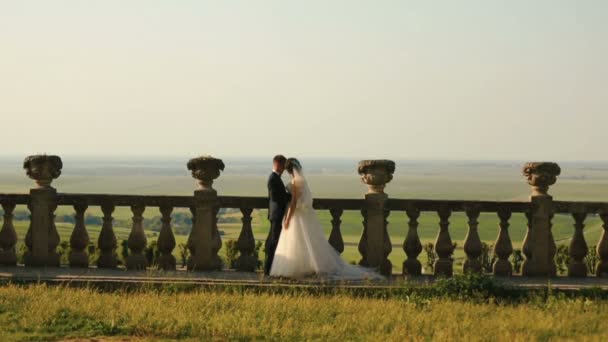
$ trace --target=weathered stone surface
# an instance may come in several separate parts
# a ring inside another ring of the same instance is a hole
[[[89,243],[89,236],[86,229],[84,217],[87,205],[83,203],[74,205],[75,213],[75,226],[70,238],[70,250],[69,261],[70,267],[76,267],[87,268],[89,265],[89,256],[86,249]]]
[[[18,239],[13,223],[13,214],[16,204],[10,201],[2,201],[2,208],[4,212],[3,219],[3,224],[0,233],[0,265],[9,266],[16,266],[17,262],[17,259],[15,247]]]
[[[568,276],[573,277],[586,277],[588,273],[587,266],[584,259],[588,253],[588,247],[583,232],[585,226],[584,222],[587,216],[587,214],[583,212],[577,212],[572,215],[575,221],[574,226],[575,230],[569,246]]]
[[[390,212],[387,205],[388,199],[388,195],[384,193],[384,189],[387,183],[391,181],[395,170],[395,162],[388,160],[364,160],[359,162],[358,168],[358,172],[361,176],[361,180],[368,185],[369,192],[365,195],[364,213],[365,217],[364,222],[364,231],[359,246],[359,250],[362,255],[361,265],[376,268],[382,273],[386,274],[393,268],[388,257],[392,249],[387,232],[387,223],[386,218]]]
[[[513,252],[512,242],[509,235],[508,229],[510,225],[509,220],[512,214],[508,209],[503,209],[496,212],[500,220],[499,227],[500,228],[498,237],[494,245],[494,253],[497,257],[493,265],[493,274],[497,276],[511,276],[513,272],[511,263],[509,261],[509,257]]]
[[[523,168],[523,174],[526,178],[528,182],[532,187],[532,196],[548,195],[548,190],[551,185],[555,184],[557,178],[561,173],[561,169],[557,163],[549,162],[527,162]]]
[[[361,256],[361,260],[357,263],[361,266],[366,267],[370,266],[369,265],[367,259],[367,247],[368,249],[367,242],[367,210],[364,208],[360,210],[362,217],[362,232],[360,240],[358,244],[358,250]]]
[[[30,190],[30,197],[31,201],[28,207],[31,213],[30,227],[26,236],[26,246],[28,249],[24,256],[24,261],[27,266],[59,266],[59,256],[55,250],[59,242],[59,237],[54,222],[54,211],[57,206],[55,201],[56,193],[55,189],[48,186],[35,188]]]
[[[409,219],[407,236],[404,241],[403,248],[408,258],[403,262],[403,275],[408,275],[417,276],[422,274],[422,267],[421,263],[418,259],[419,254],[422,252],[422,245],[418,233],[418,219],[420,215],[420,211],[416,207],[412,207],[405,211]]]
[[[26,157],[23,163],[23,167],[26,171],[26,173],[30,178],[34,180],[38,187],[43,188],[50,187],[52,181],[61,175],[61,170],[63,166],[61,158],[59,156],[42,154],[43,155],[34,155]]]
[[[452,256],[454,248],[449,232],[449,218],[451,215],[451,211],[447,209],[442,209],[437,212],[440,219],[439,225],[440,227],[438,235],[436,239],[434,248],[438,258],[435,262],[434,267],[434,272],[435,276],[442,276],[451,277],[453,274],[453,261]]]
[[[361,177],[361,180],[369,187],[369,193],[384,193],[385,185],[392,180],[395,169],[395,163],[390,160],[364,160],[359,162],[358,168],[358,172]]]
[[[157,247],[160,253],[157,261],[158,263],[158,268],[164,270],[176,270],[176,260],[172,253],[176,245],[176,241],[171,226],[171,214],[174,209],[170,206],[165,204],[160,207],[160,211],[162,216],[161,220],[162,224],[157,243]]]
[[[113,219],[112,214],[115,208],[114,203],[109,202],[102,204],[101,208],[103,215],[103,221],[102,226],[98,240],[98,249],[101,251],[97,261],[98,268],[116,268],[117,264],[117,257],[115,252],[117,245],[117,240],[113,228]]]
[[[252,219],[251,215],[254,209],[250,208],[241,208],[240,210],[242,214],[242,228],[237,243],[237,247],[240,254],[236,262],[236,267],[238,271],[253,272],[257,269],[257,258],[255,255],[255,241],[252,229]]]
[[[341,217],[343,213],[343,209],[337,208],[331,208],[330,213],[332,217],[331,224],[332,222],[332,227],[328,241],[337,252],[341,254],[344,250],[344,244],[342,235],[340,230],[341,222]]]
[[[60,261],[59,256],[56,252],[56,248],[59,243],[59,236],[54,223],[54,212],[57,206],[57,194],[54,188],[50,186],[53,180],[60,176],[62,167],[62,162],[60,157],[52,155],[43,155],[34,155],[26,157],[23,163],[23,167],[29,177],[35,181],[37,187],[30,190],[30,202],[28,206],[31,213],[31,220],[26,239],[26,245],[28,250],[24,256],[24,262],[29,266],[59,266]]]
[[[523,173],[532,188],[532,193],[530,199],[531,205],[531,209],[528,216],[529,222],[528,230],[524,243],[524,253],[526,257],[522,266],[522,274],[528,276],[556,276],[556,268],[554,260],[556,250],[556,245],[551,231],[552,225],[552,220],[555,210],[552,197],[548,193],[549,187],[554,184],[561,170],[558,164],[550,162],[533,162],[524,164]]]
[[[222,246],[221,238],[218,227],[218,215],[220,207],[217,204],[214,208],[212,222],[213,222],[212,231],[212,245],[211,243],[212,251],[212,265],[213,269],[220,270],[223,268],[223,262],[221,258],[218,253]]]
[[[225,166],[222,160],[209,156],[201,156],[196,158],[190,159],[187,164],[187,169],[191,171],[193,178],[197,179],[199,185],[199,189],[212,189],[212,185],[214,180],[220,176],[220,172],[224,170]]]
[[[208,156],[203,156],[197,158],[191,159],[187,164],[188,169],[192,171],[192,176],[198,180],[199,186],[194,192],[194,215],[193,228],[188,240],[189,249],[191,254],[188,264],[188,270],[220,270],[222,267],[222,262],[217,253],[221,247],[221,240],[217,226],[217,213],[219,209],[219,203],[217,192],[212,188],[213,180],[219,177],[225,166],[222,160]]]
[[[366,227],[364,228],[365,236],[365,258],[368,267],[376,268],[381,271],[385,270],[387,258],[386,257],[385,243],[386,239],[385,206],[388,196],[384,193],[368,193],[365,195],[366,211]]]
[[[465,238],[464,248],[467,258],[463,265],[463,273],[482,273],[482,265],[480,259],[482,251],[482,245],[478,230],[478,218],[480,214],[479,209],[475,207],[471,207],[466,210],[466,213],[469,220],[468,225],[469,229]]]
[[[600,212],[600,217],[603,223],[603,229],[600,240],[597,245],[596,249],[599,259],[595,269],[595,273],[597,277],[608,277],[608,204],[607,207]]]
[[[131,206],[131,210],[133,214],[132,221],[132,228],[128,240],[128,247],[130,251],[129,255],[126,259],[126,269],[145,269],[148,263],[144,253],[144,251],[147,245],[147,240],[143,226],[143,213],[146,207],[138,203]]]
[[[388,216],[390,215],[390,211],[385,208],[384,213],[384,217],[383,240],[383,258],[381,263],[380,270],[381,274],[389,277],[392,273],[392,263],[389,258],[389,256],[392,251],[392,245],[388,231]]]

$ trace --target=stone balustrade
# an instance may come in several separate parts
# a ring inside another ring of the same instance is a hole
[[[522,267],[522,276],[556,276],[555,254],[556,246],[552,232],[552,219],[555,214],[567,214],[573,217],[573,227],[569,250],[570,255],[567,276],[572,277],[585,277],[592,274],[608,278],[608,203],[555,201],[548,193],[549,187],[555,183],[561,171],[556,163],[527,163],[523,169],[523,174],[532,188],[530,201],[473,201],[451,200],[391,199],[384,191],[393,177],[395,163],[388,160],[369,160],[360,162],[358,171],[369,190],[361,199],[315,199],[313,205],[316,210],[328,210],[331,216],[331,231],[328,241],[340,254],[345,250],[341,230],[341,217],[345,211],[361,212],[362,218],[362,232],[358,247],[361,257],[359,264],[377,269],[388,276],[392,273],[393,266],[388,258],[393,250],[387,227],[389,215],[404,215],[408,222],[406,227],[392,228],[407,231],[403,246],[406,258],[401,268],[404,276],[417,276],[422,274],[422,266],[419,257],[423,249],[418,233],[418,220],[421,214],[431,212],[437,215],[437,235],[434,247],[437,257],[433,269],[436,276],[451,276],[454,272],[454,246],[450,234],[450,217],[457,212],[464,213],[468,219],[468,229],[463,246],[466,257],[463,267],[464,272],[480,273],[484,271],[481,264],[482,244],[479,234],[479,218],[482,213],[494,213],[499,230],[493,252],[496,257],[491,272],[496,276],[513,276],[513,270],[509,258],[513,252],[513,245],[509,234],[510,220],[513,213],[525,214],[528,220],[527,231],[522,247],[525,258]],[[220,208],[238,209],[242,215],[242,227],[237,242],[239,256],[236,262],[237,271],[256,272],[255,240],[252,229],[252,215],[255,210],[268,208],[267,197],[219,196],[212,182],[219,177],[225,166],[222,160],[207,156],[191,159],[186,165],[199,184],[192,196],[153,196],[94,194],[71,194],[58,192],[51,185],[53,180],[60,176],[62,167],[61,159],[56,156],[39,155],[27,157],[23,165],[27,174],[37,185],[27,194],[0,194],[0,203],[4,211],[3,222],[0,232],[0,266],[17,266],[16,244],[19,238],[24,239],[27,250],[23,257],[25,267],[39,266],[60,267],[59,255],[56,250],[60,242],[54,219],[54,212],[58,206],[72,206],[75,213],[75,223],[70,239],[69,266],[83,268],[95,266],[99,268],[118,268],[117,243],[112,215],[116,207],[129,207],[133,214],[131,230],[128,239],[129,254],[125,261],[125,268],[137,270],[149,267],[143,252],[148,243],[143,222],[145,210],[151,207],[160,209],[162,226],[157,239],[159,255],[156,267],[163,270],[176,270],[176,260],[173,254],[176,244],[171,224],[171,214],[175,208],[188,209],[192,214],[192,227],[187,244],[190,254],[186,270],[195,271],[222,271],[223,264],[218,254],[223,244],[218,228],[218,212]],[[586,217],[591,214],[601,217],[604,230],[597,246],[598,262],[594,269],[588,269],[584,260],[588,252],[584,231]],[[84,218],[87,208],[99,207],[103,213],[101,230],[96,243],[99,255],[93,264],[89,264],[88,247],[90,240]],[[17,205],[26,205],[32,214],[27,235],[18,237],[13,224],[13,211]]]

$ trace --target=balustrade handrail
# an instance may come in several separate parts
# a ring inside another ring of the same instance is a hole
[[[471,200],[460,200],[389,198],[387,202],[387,210],[401,211],[413,208],[427,212],[443,210],[447,209],[456,212],[463,212],[471,209],[475,209],[481,212],[497,212],[501,210],[507,210],[513,213],[524,213],[529,210],[531,205],[531,201]],[[57,193],[57,205],[65,205],[86,204],[92,206],[99,206],[110,203],[116,206],[128,206],[138,204],[151,207],[170,206],[177,208],[188,208],[194,206],[194,197],[190,195],[142,195],[120,194],[74,193]],[[554,212],[560,214],[582,213],[597,214],[608,212],[608,202],[590,201],[553,201]],[[218,206],[224,208],[240,208],[265,209],[268,205],[268,197],[260,196],[218,196]],[[364,199],[341,198],[314,198],[313,207],[319,210],[333,209],[356,210],[362,209],[364,205]],[[31,196],[26,193],[0,193],[0,201],[9,201],[18,205],[27,205]]]

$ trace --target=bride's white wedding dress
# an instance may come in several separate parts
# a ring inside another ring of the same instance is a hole
[[[295,210],[287,229],[282,230],[270,272],[271,276],[294,278],[301,278],[313,275],[317,277],[332,280],[350,280],[383,279],[381,275],[369,269],[354,265],[347,264],[336,250],[326,240],[321,224],[312,206],[313,198],[304,176],[299,171],[294,171],[294,181],[298,191],[298,196]],[[291,192],[291,183],[287,187]]]

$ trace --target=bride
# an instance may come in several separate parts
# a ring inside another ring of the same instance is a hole
[[[324,235],[321,224],[313,208],[313,199],[312,195],[302,171],[302,166],[296,158],[288,158],[285,168],[293,179],[287,187],[293,196],[283,223],[283,230],[280,236],[269,276],[293,278],[300,278],[312,275],[328,279],[345,280],[383,279],[383,277],[371,270],[358,266],[347,264],[327,241]]]

